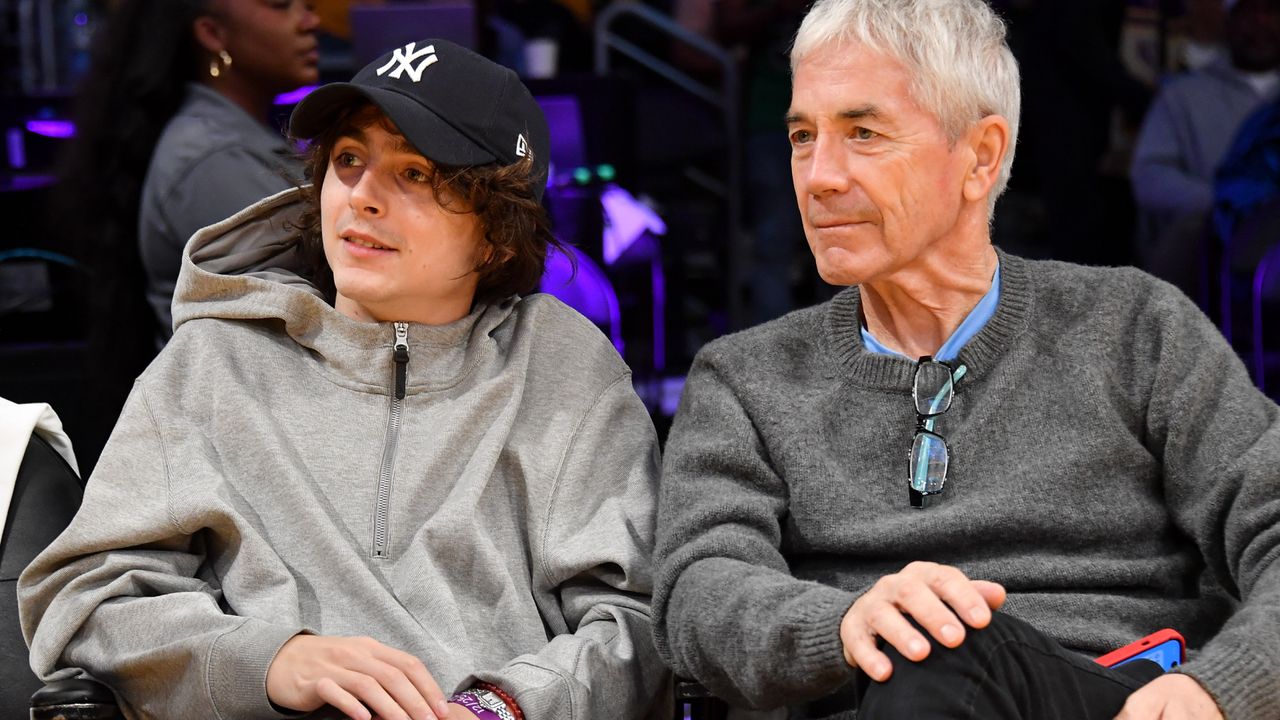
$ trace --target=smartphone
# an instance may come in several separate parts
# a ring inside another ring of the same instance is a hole
[[[1113,668],[1140,659],[1146,659],[1154,661],[1166,671],[1185,662],[1185,640],[1176,630],[1166,628],[1155,632],[1143,638],[1097,658],[1096,662],[1106,667]]]

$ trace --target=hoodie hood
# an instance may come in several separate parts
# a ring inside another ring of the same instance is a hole
[[[359,322],[338,312],[320,287],[329,283],[327,264],[313,262],[303,247],[299,218],[307,207],[305,187],[286,190],[265,199],[220,222],[197,231],[185,247],[172,307],[175,334],[183,324],[201,319],[282,322],[286,333],[298,344],[318,354],[325,365],[349,383],[385,390],[384,357],[370,364],[370,350],[385,347],[388,354],[394,344],[394,323]],[[443,326],[409,323],[409,342],[412,358],[409,388],[430,389],[453,384],[486,353],[489,335],[511,314],[515,297],[497,304],[479,304],[465,317]]]
[[[308,276],[308,257],[301,247],[302,235],[298,229],[299,219],[307,205],[304,188],[291,188],[256,203],[227,219],[198,231],[184,249],[180,274],[174,295],[173,309],[175,330],[184,322],[201,317],[248,319],[283,318],[292,310],[299,310],[312,304],[308,297],[325,304],[329,304],[319,288],[320,278]]]

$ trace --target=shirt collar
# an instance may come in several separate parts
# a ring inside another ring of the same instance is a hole
[[[949,361],[956,358],[961,348],[982,329],[994,314],[998,304],[1000,292],[1000,267],[998,263],[989,289],[952,334],[934,354],[934,360]],[[904,356],[880,343],[863,324],[860,328],[863,343],[868,351],[879,354]],[[913,360],[918,358],[907,358]]]

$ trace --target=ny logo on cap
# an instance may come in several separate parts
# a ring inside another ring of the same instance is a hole
[[[528,145],[526,139],[522,134],[518,134],[515,152],[517,157],[525,157],[528,153]]]
[[[390,72],[390,77],[399,80],[404,72],[408,73],[413,82],[419,82],[425,69],[438,61],[435,51],[434,45],[429,45],[419,50],[415,50],[416,42],[410,42],[403,48],[398,48],[394,50],[392,58],[375,72],[380,77],[395,65],[395,69]],[[415,68],[412,63],[425,55],[426,57]]]

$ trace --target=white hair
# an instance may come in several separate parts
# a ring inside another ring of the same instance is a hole
[[[912,78],[911,89],[913,101],[935,116],[952,143],[985,116],[1000,115],[1010,124],[1010,142],[990,197],[991,206],[1008,185],[1018,132],[1021,99],[1018,66],[1005,40],[1005,24],[983,0],[817,0],[802,22],[791,50],[792,73],[807,54],[830,44],[857,43],[902,63]]]

